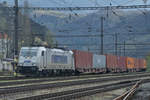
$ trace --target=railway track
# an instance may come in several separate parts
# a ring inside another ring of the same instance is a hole
[[[0,76],[0,79],[1,81],[14,80],[26,79],[30,79],[28,77],[22,76],[15,77],[13,76]]]
[[[104,74],[94,75],[90,75],[76,76],[72,76],[62,77],[48,78],[39,78],[31,79],[33,78],[29,79],[24,79],[18,80],[20,79],[14,80],[4,81],[0,81],[0,85],[1,87],[4,86],[9,86],[16,85],[27,84],[38,83],[51,81],[55,81],[68,80],[78,79],[91,78],[97,78],[110,77],[121,76],[130,75],[134,75],[132,74],[122,73],[124,74]],[[141,75],[144,73],[136,73],[136,75]],[[145,73],[144,74],[145,76]]]
[[[134,94],[139,86],[142,82],[142,80],[137,82],[136,83],[130,90],[129,90],[123,94],[118,97],[117,97],[114,99],[112,100],[129,100]]]
[[[134,75],[133,77],[133,75],[129,77],[129,76],[116,77],[112,78],[113,77],[109,78],[108,77],[106,78],[90,79],[89,81],[89,79],[83,80],[70,81],[64,82],[66,81],[61,82],[57,82],[45,84],[39,84],[35,85],[21,86],[17,87],[1,88],[0,91],[0,96],[4,96],[5,94],[5,96],[12,93],[14,94],[15,93],[31,91],[35,91],[37,90],[39,91],[43,89],[51,89],[63,87],[69,87],[77,85],[91,84],[98,83],[108,83],[112,81],[124,81],[126,79],[127,81],[125,82],[129,81],[130,78],[130,81],[138,77],[139,78],[145,78],[149,76],[150,74],[146,74],[144,75]],[[139,80],[138,78],[137,81]]]
[[[90,87],[77,89],[66,91],[59,92],[46,94],[42,95],[35,96],[23,98],[17,99],[18,100],[44,100],[42,99],[47,100],[68,100],[77,98],[85,96],[92,95],[98,93],[109,91],[122,88],[134,85],[135,84],[139,81],[141,80],[134,80],[132,81],[124,81],[112,83],[107,84],[103,85]],[[146,82],[150,82],[150,79],[147,79],[143,81],[143,83]],[[122,99],[116,99],[119,100],[124,100]],[[128,98],[128,96],[124,97],[127,98]],[[130,91],[129,94],[131,93]],[[124,99],[127,100],[129,99]]]
[[[103,74],[90,75],[88,74],[83,74],[79,76],[59,76],[47,77],[45,78],[50,78],[55,79],[53,78],[59,79],[60,77],[60,79],[64,77],[66,78],[71,77],[86,77],[84,78],[89,77],[94,77],[92,76],[96,77],[97,76],[98,77],[111,76],[123,75],[134,74],[143,74],[148,72],[136,72],[134,73],[123,73],[119,74],[121,73],[117,73],[107,74],[109,73]],[[16,77],[10,76],[0,76],[0,82],[3,81],[10,81],[23,80],[29,80],[38,79],[42,79],[46,77],[39,77],[41,78],[37,77],[30,77],[20,76]]]
[[[28,81],[24,83],[24,82],[20,82],[22,83],[17,86],[16,85],[14,86],[10,86],[12,84],[8,83],[2,83],[0,89],[0,94],[2,90],[3,93],[7,93],[11,92],[8,90],[12,90],[19,91],[17,90],[28,91],[30,89],[34,90],[39,89],[43,89],[47,87],[51,88],[56,87],[66,86],[69,85],[84,84],[85,82],[89,83],[93,82],[97,83],[95,82],[101,82],[105,81],[106,82],[112,80],[118,80],[129,79],[137,77],[145,77],[150,76],[150,74],[139,74],[135,75],[129,75],[119,76],[103,77],[98,77],[98,78],[96,77],[92,78],[94,77],[89,78],[73,79],[71,78],[70,80],[69,78],[65,80],[64,79],[62,80],[56,80],[58,81],[54,80],[52,82],[51,78],[50,80],[42,80],[44,81],[40,80],[34,80],[35,83],[29,84],[25,84],[25,83],[29,83],[30,81],[28,82]],[[17,82],[13,82],[14,85]],[[42,82],[45,81],[47,82]],[[5,86],[8,85],[9,85],[9,86]]]

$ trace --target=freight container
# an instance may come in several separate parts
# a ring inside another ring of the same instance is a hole
[[[140,69],[142,70],[146,69],[146,60],[144,59],[140,59]]]
[[[117,64],[117,56],[111,55],[112,54],[107,54],[106,57],[106,64],[108,71],[115,72],[117,72],[118,67]]]
[[[130,71],[134,71],[135,69],[135,59],[131,57],[127,57],[127,69]]]
[[[138,63],[139,71],[141,69],[140,60],[138,57]]]
[[[143,67],[146,71],[147,63],[146,65],[146,60],[144,58],[144,67]]]
[[[136,58],[132,58],[134,59],[134,66],[136,71],[140,71],[140,59]]]
[[[141,59],[139,59],[139,67],[141,71],[142,67],[143,66],[144,66],[143,60]]]
[[[73,50],[74,54],[74,59],[76,71],[77,70],[81,72],[87,71],[87,70],[92,68],[93,62],[93,54],[89,52],[76,50]]]
[[[99,69],[103,68],[106,68],[106,56],[104,55],[98,55],[94,54],[93,57],[93,68],[101,68]]]
[[[126,57],[121,56],[117,56],[117,67],[121,70],[119,71],[123,72],[127,71],[126,62]]]

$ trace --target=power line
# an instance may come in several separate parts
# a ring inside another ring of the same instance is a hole
[[[88,35],[84,34],[81,34],[77,35],[51,35],[51,37],[60,38],[66,38],[79,37],[98,37],[102,35],[100,34],[90,34]],[[134,34],[141,35],[150,35],[147,33],[144,34],[140,33],[139,34],[137,33],[133,34],[130,35],[136,35]],[[104,36],[111,36],[116,34],[104,34]],[[39,36],[44,35],[42,34],[34,34],[32,35]],[[126,34],[121,34],[117,33],[117,35],[128,35]],[[8,31],[12,31],[14,30],[10,30]],[[20,31],[21,31],[21,30],[20,29]]]
[[[150,43],[127,43],[124,45],[146,45],[150,45]],[[116,43],[119,45],[123,45],[125,44],[120,43]]]
[[[76,37],[89,37],[87,38],[92,37],[98,37],[102,35],[100,34],[92,34],[88,35],[84,34],[80,34],[78,35],[50,35],[50,37],[61,38],[67,38],[71,37],[69,38]],[[31,34],[34,36],[44,36],[44,34]],[[111,36],[115,34],[113,34],[106,34],[103,36]],[[29,36],[31,35],[27,35],[25,36]]]
[[[59,44],[57,45],[69,46],[74,46],[76,45],[81,46],[98,46],[100,44],[89,44],[85,43],[87,44]],[[113,45],[111,44],[104,44],[107,45]],[[55,44],[54,43],[54,45],[55,45]]]
[[[130,9],[145,8],[150,8],[150,5],[131,5],[129,6],[110,6],[96,7],[29,7],[27,8],[23,7],[19,7],[19,9],[23,9],[38,10],[57,10],[61,11],[68,10],[68,11],[73,10],[104,10],[119,9]],[[0,7],[1,8],[7,8],[5,7]],[[12,8],[14,7],[9,7]]]
[[[145,50],[140,49],[126,49],[126,51],[133,51],[134,52],[136,50],[137,51],[141,50],[139,51],[143,50],[141,51],[146,51],[150,50],[150,49],[143,49]],[[103,49],[106,51],[114,51],[114,49]],[[99,51],[101,49],[89,49],[95,51]]]
[[[74,37],[98,37],[102,35],[100,34],[92,34],[94,35],[90,34],[92,35],[86,35],[82,34],[80,35],[51,35],[51,37],[63,38]],[[112,34],[105,34],[108,35],[114,35]]]

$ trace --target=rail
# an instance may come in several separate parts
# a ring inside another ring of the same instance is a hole
[[[42,84],[34,84],[28,85],[8,87],[4,88],[6,87],[0,89],[0,95],[5,94],[12,93],[16,92],[14,93],[26,91],[37,90],[51,88],[61,87],[70,86],[82,84],[86,84],[103,82],[106,81],[104,82],[115,81],[122,80],[122,81],[126,79],[127,80],[135,79],[136,77],[140,78],[144,77],[148,77],[150,75],[148,74],[144,75],[143,75],[127,76],[118,77],[110,78],[106,77],[108,78],[89,79],[79,80],[66,81],[62,81],[58,82],[59,81],[55,82]]]
[[[53,93],[41,95],[36,96],[28,97],[17,99],[18,100],[40,100],[44,99],[53,100],[68,100],[82,97],[84,96],[93,95],[97,93],[100,93],[114,90],[119,89],[121,88],[130,86],[135,84],[138,81],[125,81],[127,82],[123,82],[119,83],[121,82],[113,83],[112,85],[112,83],[105,85],[98,86],[85,88],[76,89],[67,91]],[[123,100],[122,98],[121,100]]]
[[[15,81],[16,80],[12,81],[13,80],[7,81],[9,80],[5,81],[1,81],[0,84],[1,88],[3,86],[8,86],[17,85],[26,84],[37,83],[44,82],[48,81],[46,82],[50,81],[54,81],[69,80],[78,79],[93,78],[99,78],[108,77],[107,80],[109,80],[109,76],[111,76],[113,79],[115,76],[120,77],[118,76],[122,77],[125,76],[123,77],[127,76],[127,74],[107,74],[103,75],[99,74],[101,75],[90,75],[76,76],[68,76],[60,77],[56,77],[52,78],[54,77],[48,78],[49,77],[45,78],[37,78],[33,79],[35,78],[28,79],[24,78],[25,79],[21,78],[23,79],[20,78],[20,80],[18,79]],[[136,76],[139,76],[139,77],[143,75],[145,76],[147,74],[143,73],[145,74],[139,73],[137,73]],[[134,76],[136,75],[129,74],[128,76],[131,77],[129,76]],[[146,73],[149,74],[146,76],[149,76],[150,74]]]
[[[143,81],[139,80],[141,81],[136,82],[136,84],[129,90],[120,96],[114,99],[115,100],[129,100],[134,94],[141,83]]]

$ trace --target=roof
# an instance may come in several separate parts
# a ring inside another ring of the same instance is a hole
[[[9,36],[5,33],[0,33],[0,39],[7,39],[8,37]]]

